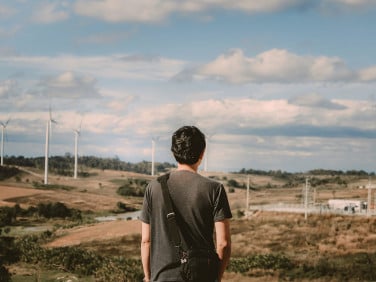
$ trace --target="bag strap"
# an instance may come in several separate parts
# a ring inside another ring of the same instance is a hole
[[[171,198],[168,187],[167,182],[167,181],[169,177],[169,173],[166,174],[161,176],[157,178],[158,182],[160,182],[161,185],[163,198],[166,210],[167,210],[167,216],[166,214],[168,228],[171,235],[172,241],[175,247],[180,248],[181,248],[181,240],[176,219],[176,215],[173,209]]]

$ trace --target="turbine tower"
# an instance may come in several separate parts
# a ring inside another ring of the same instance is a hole
[[[47,185],[48,183],[48,169],[49,151],[49,145],[51,133],[52,123],[57,123],[56,121],[52,119],[51,108],[49,110],[49,118],[46,124],[46,133],[45,152],[45,169],[44,180],[44,184]]]
[[[215,133],[211,133],[213,134],[210,134],[205,137],[206,141],[206,146],[204,160],[204,171],[207,172],[208,159],[209,149],[209,140],[210,142],[212,138]]]
[[[151,175],[154,176],[155,172],[154,174],[155,168],[155,149],[156,141],[158,141],[159,137],[153,137],[152,140],[152,154],[151,171]]]
[[[82,118],[80,124],[79,128],[74,130],[75,138],[74,158],[74,179],[77,179],[77,175],[78,161],[78,139],[80,135],[82,122]]]
[[[2,127],[1,144],[1,161],[0,165],[3,166],[4,164],[3,160],[4,152],[4,136],[5,130],[10,120],[9,118],[5,123],[1,122],[0,123],[0,124]]]

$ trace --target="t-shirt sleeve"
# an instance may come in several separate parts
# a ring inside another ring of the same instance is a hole
[[[140,220],[145,223],[150,224],[151,212],[151,186],[149,183],[147,187],[146,187],[144,196],[143,201],[143,205],[141,211]]]
[[[222,184],[220,184],[216,198],[214,209],[214,214],[213,214],[215,222],[223,220],[228,218],[232,218],[232,215],[227,196],[226,192]]]

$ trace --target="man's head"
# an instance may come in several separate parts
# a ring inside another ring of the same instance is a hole
[[[171,150],[177,162],[181,164],[185,164],[192,165],[198,162],[200,158],[201,158],[206,146],[205,136],[197,127],[193,126],[183,126],[176,131],[172,136]]]

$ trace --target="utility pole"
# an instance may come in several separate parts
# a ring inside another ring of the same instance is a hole
[[[368,187],[368,191],[367,206],[367,216],[370,216],[371,214],[371,200],[372,202],[371,195],[371,182],[369,177]]]
[[[247,183],[246,198],[246,214],[245,214],[247,219],[248,219],[249,209],[249,196],[250,182],[250,178],[248,174],[247,179]]]

